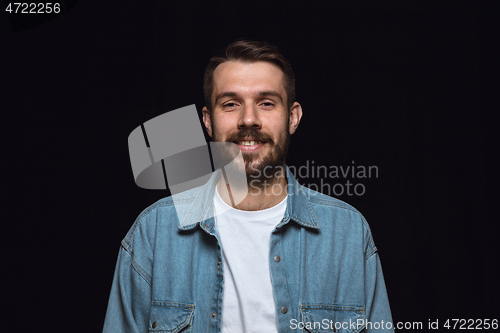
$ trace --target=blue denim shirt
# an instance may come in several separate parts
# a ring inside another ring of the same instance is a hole
[[[276,307],[278,332],[393,332],[391,314],[379,257],[367,222],[357,210],[341,201],[301,186],[287,168],[288,191],[287,206],[284,217],[271,234],[268,262]],[[128,332],[220,332],[224,283],[222,255],[213,217],[213,192],[216,180],[213,176],[206,185],[177,195],[175,201],[170,196],[158,201],[140,214],[121,244],[114,276],[103,332],[107,333]]]

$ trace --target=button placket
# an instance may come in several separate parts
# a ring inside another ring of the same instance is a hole
[[[278,327],[279,331],[288,329],[293,315],[293,308],[291,301],[290,293],[288,289],[286,267],[282,244],[283,240],[283,232],[275,232],[271,234],[269,260],[270,258],[270,271],[274,297],[276,302],[276,311]]]

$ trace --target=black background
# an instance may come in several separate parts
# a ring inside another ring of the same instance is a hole
[[[378,167],[378,177],[350,180],[365,185],[365,195],[338,197],[359,209],[369,221],[382,261],[394,322],[440,320],[440,327],[446,319],[499,319],[498,258],[495,209],[496,197],[490,182],[491,163],[498,152],[488,146],[494,137],[492,110],[486,99],[496,91],[488,78],[490,53],[499,38],[489,32],[496,12],[477,2],[411,1],[302,3],[249,2],[203,2],[125,1],[80,1],[73,9],[49,22],[14,33],[5,14],[0,14],[2,75],[3,154],[2,205],[3,303],[9,308],[8,325],[17,331],[94,332],[102,330],[119,244],[141,210],[169,193],[141,189],[134,184],[126,140],[133,129],[155,116],[193,103],[202,111],[202,72],[212,53],[240,37],[264,40],[276,45],[291,62],[296,74],[297,98],[305,112],[297,133],[293,135],[288,164],[299,167],[314,160],[314,165],[337,166],[361,165]],[[319,183],[320,179],[299,179],[303,183]],[[323,179],[333,185],[339,179]]]

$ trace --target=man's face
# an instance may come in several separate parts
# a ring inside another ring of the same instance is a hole
[[[262,61],[250,63],[229,61],[220,65],[215,69],[213,78],[214,86],[212,98],[212,111],[211,115],[205,107],[203,110],[204,122],[210,136],[216,141],[236,143],[241,149],[245,163],[247,175],[254,175],[261,174],[265,167],[274,168],[284,165],[289,143],[289,135],[294,131],[298,121],[292,128],[290,120],[297,118],[295,113],[290,119],[286,104],[286,94],[283,82],[283,72],[279,67],[269,62]],[[292,108],[296,114],[300,106],[296,102]]]

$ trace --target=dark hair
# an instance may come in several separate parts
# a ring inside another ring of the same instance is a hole
[[[212,113],[212,97],[214,85],[213,80],[213,74],[217,66],[228,61],[254,62],[259,61],[265,61],[270,62],[280,67],[284,75],[284,86],[287,97],[287,107],[289,111],[295,100],[295,76],[290,64],[283,56],[276,47],[265,42],[260,41],[242,40],[237,40],[211,58],[205,70],[204,77],[204,93],[205,105]]]

